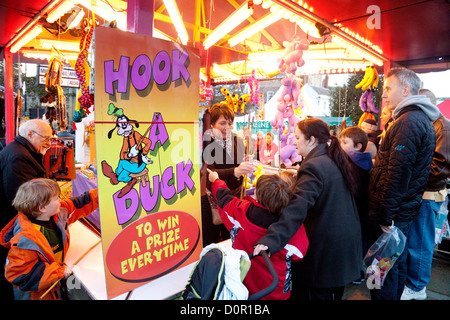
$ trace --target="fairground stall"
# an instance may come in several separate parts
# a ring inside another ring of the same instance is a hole
[[[317,75],[356,74],[361,119],[378,119],[382,108],[381,101],[373,98],[382,91],[382,75],[394,66],[405,66],[417,72],[449,70],[450,53],[450,13],[447,1],[392,1],[202,0],[13,0],[4,0],[0,5],[0,42],[4,76],[4,95],[5,143],[12,141],[21,122],[30,118],[24,99],[25,88],[14,74],[15,64],[37,64],[38,82],[46,88],[39,100],[45,104],[45,117],[57,132],[74,131],[73,137],[56,139],[46,155],[48,171],[59,181],[65,196],[76,195],[95,187],[99,187],[99,210],[71,227],[72,242],[66,264],[74,266],[74,286],[80,283],[91,299],[172,299],[182,290],[202,250],[200,197],[205,193],[205,178],[202,174],[202,134],[209,125],[207,114],[213,102],[226,101],[236,115],[234,130],[254,140],[258,132],[274,134],[279,150],[272,163],[258,166],[258,173],[244,180],[243,193],[251,193],[259,174],[289,170],[297,161],[292,130],[298,121],[308,116],[320,116],[331,125],[339,127],[355,124],[344,111],[337,116],[318,112],[320,91],[312,91],[308,79]],[[106,172],[128,164],[121,155],[132,148],[130,137],[141,168],[140,173],[111,179]],[[274,81],[275,87],[270,98],[260,89],[269,81]],[[72,98],[63,90],[67,87],[76,88]],[[252,153],[253,144],[249,144],[247,152]],[[130,186],[131,177],[138,182]]]

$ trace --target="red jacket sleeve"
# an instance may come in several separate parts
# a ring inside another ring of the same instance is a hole
[[[236,226],[236,221],[242,221],[243,217],[246,213],[246,211],[249,205],[248,201],[240,199],[233,195],[229,189],[224,181],[217,179],[212,185],[212,192],[214,196],[218,202],[218,211],[221,218],[228,230]]]

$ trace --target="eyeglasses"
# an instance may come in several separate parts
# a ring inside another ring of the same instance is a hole
[[[32,131],[36,134],[42,138],[43,138],[44,142],[46,142],[50,141],[51,137],[45,137],[40,134],[37,132],[33,130],[30,131]]]

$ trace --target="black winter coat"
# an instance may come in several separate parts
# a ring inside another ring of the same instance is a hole
[[[2,208],[0,218],[1,228],[14,218],[17,212],[11,205],[17,191],[21,184],[35,178],[48,178],[48,174],[46,169],[43,164],[43,155],[36,152],[30,142],[25,137],[17,136],[0,153],[0,207]]]
[[[362,251],[360,222],[355,202],[347,187],[339,169],[327,153],[327,144],[320,144],[309,153],[302,163],[297,175],[298,182],[295,197],[283,211],[280,220],[269,227],[266,235],[257,243],[266,245],[273,254],[283,248],[303,223],[309,240],[309,248],[304,258],[295,269],[295,276],[304,285],[317,288],[328,288],[344,286],[353,281],[360,278],[360,271],[362,267]]]
[[[390,125],[377,153],[371,175],[369,190],[370,207],[378,216],[380,225],[390,226],[392,221],[405,222],[411,221],[417,216],[430,172],[431,165],[436,143],[436,136],[432,121],[427,116],[420,108],[413,104],[404,108]]]
[[[220,179],[225,181],[230,190],[234,191],[242,186],[243,177],[236,178],[234,175],[234,169],[239,166],[240,163],[244,161],[245,151],[243,139],[233,133],[231,139],[233,142],[232,151],[233,155],[232,157],[218,144],[214,138],[210,136],[209,132],[205,132],[203,140],[203,159],[207,164],[209,169],[218,173]],[[207,172],[206,183],[206,187],[211,191],[211,183],[208,178],[209,174]]]

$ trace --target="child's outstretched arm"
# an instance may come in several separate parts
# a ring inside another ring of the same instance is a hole
[[[70,216],[69,219],[69,224],[73,223],[79,219],[88,215],[97,209],[99,205],[98,202],[98,189],[97,188],[90,190],[81,195],[76,197],[72,197],[68,199],[62,200],[61,207],[65,207],[67,209]]]
[[[237,209],[242,201],[246,201],[247,200],[242,200],[232,194],[232,193],[226,184],[223,180],[219,179],[217,172],[208,169],[209,173],[209,179],[212,184],[211,189],[213,195],[217,200],[217,204],[219,208],[219,213],[221,217],[224,222],[229,218],[225,217],[225,213],[223,210],[227,211],[227,214],[234,218],[238,218],[242,213]]]

